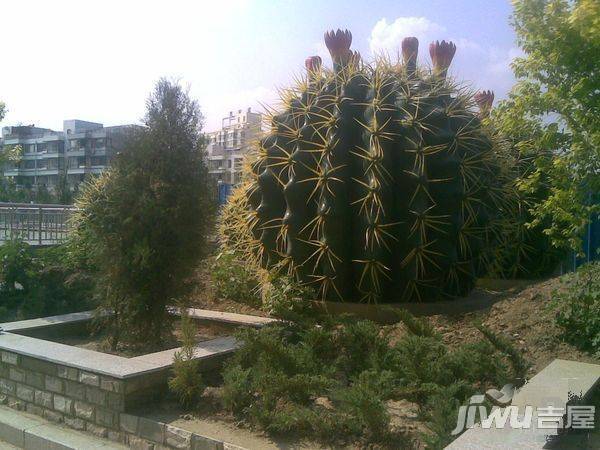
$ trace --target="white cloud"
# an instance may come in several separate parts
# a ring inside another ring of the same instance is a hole
[[[489,49],[489,62],[486,69],[491,75],[498,76],[511,75],[512,71],[510,64],[515,58],[523,56],[522,50],[514,47],[509,49],[507,52],[494,47]]]
[[[377,54],[386,53],[394,56],[400,50],[402,40],[406,37],[417,37],[422,46],[434,39],[441,39],[441,35],[446,29],[446,28],[424,17],[398,17],[394,22],[388,23],[387,19],[383,18],[377,22],[371,32],[369,40],[369,46],[372,53]]]
[[[448,35],[446,27],[425,17],[399,17],[390,23],[385,17],[378,21],[371,30],[369,41],[370,52],[375,55],[383,53],[393,57],[399,54],[402,40],[406,37],[413,36],[418,37],[420,44],[419,61],[426,65],[430,64],[427,47],[431,41],[444,39],[453,41],[457,46],[457,52],[449,73],[458,80],[476,90],[485,89],[491,89],[495,91],[497,98],[503,98],[515,81],[510,64],[514,58],[522,55],[521,51],[517,48],[504,49],[479,43],[464,37]]]

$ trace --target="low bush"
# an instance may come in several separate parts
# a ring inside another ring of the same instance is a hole
[[[3,301],[0,305],[0,321],[30,318],[85,310],[93,307],[92,282],[86,274],[80,271],[70,256],[68,247],[63,245],[48,248],[36,249],[21,241],[15,240],[6,243],[0,247],[0,297]]]
[[[181,404],[188,407],[193,407],[203,394],[205,387],[200,371],[200,360],[194,358],[194,349],[196,345],[196,327],[188,313],[186,308],[182,308],[181,330],[182,334],[182,349],[175,354],[173,369],[174,376],[169,380],[169,388],[175,395]]]
[[[434,448],[446,446],[451,440],[450,432],[455,426],[458,407],[476,392],[481,392],[487,385],[500,386],[516,377],[510,358],[488,339],[450,350],[426,322],[404,313],[401,318],[408,332],[392,345],[389,335],[390,327],[381,327],[372,322],[348,317],[316,317],[314,311],[309,315],[295,312],[295,320],[273,324],[259,330],[242,330],[238,336],[243,345],[224,369],[223,405],[237,417],[268,432],[290,436],[317,438],[332,443],[355,440],[386,446],[397,446],[400,439],[407,438],[390,424],[390,414],[386,405],[388,401],[404,399],[418,403],[431,431],[425,438]],[[437,413],[440,398],[444,399],[444,413],[451,416],[443,418]]]
[[[228,299],[236,302],[248,304],[254,307],[260,307],[261,303],[261,296],[259,286],[259,280],[257,279],[255,271],[250,269],[248,265],[239,260],[233,252],[229,251],[224,251],[217,255],[211,267],[211,276],[219,298]]]
[[[262,299],[262,308],[267,312],[273,316],[286,320],[297,321],[306,321],[308,317],[316,313],[310,300],[317,299],[316,294],[310,286],[300,285],[288,276],[272,275],[270,282],[263,286]]]
[[[562,328],[564,340],[587,352],[600,356],[600,263],[596,262],[579,267],[576,272],[564,276],[561,280],[561,286],[554,294],[552,305],[556,312],[556,322]]]

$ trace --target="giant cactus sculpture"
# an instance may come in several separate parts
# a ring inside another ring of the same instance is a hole
[[[306,59],[306,76],[299,86],[287,92],[284,111],[271,117],[271,131],[259,142],[254,161],[248,166],[246,183],[238,189],[227,210],[237,212],[222,219],[222,229],[228,230],[228,242],[236,249],[256,258],[263,267],[283,269],[300,281],[317,287],[322,299],[375,302],[430,301],[466,294],[472,289],[476,278],[484,273],[501,233],[502,212],[508,205],[507,165],[494,137],[482,121],[485,111],[478,111],[472,94],[448,79],[447,72],[457,47],[445,41],[431,43],[429,49],[433,64],[431,71],[417,68],[418,39],[406,38],[402,44],[403,63],[392,63],[382,58],[370,66],[363,63],[358,53],[350,50],[352,36],[347,30],[325,33],[325,41],[333,61],[333,70],[325,69],[317,56]]]

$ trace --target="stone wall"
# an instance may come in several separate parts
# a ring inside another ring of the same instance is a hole
[[[110,431],[117,431],[119,427],[119,413],[125,411],[125,397],[126,385],[125,381],[99,375],[14,353],[2,351],[0,363],[0,392],[5,403],[12,407],[42,416],[54,422],[62,422],[75,429],[91,431],[95,434],[107,436]]]
[[[222,449],[224,444],[183,430],[126,413],[134,406],[139,407],[141,402],[154,400],[155,396],[160,395],[166,380],[167,372],[149,373],[123,380],[49,362],[12,352],[2,351],[0,355],[0,402],[13,408],[41,416],[53,422],[62,423],[72,428],[89,432],[95,435],[130,445],[135,448],[145,448]]]
[[[83,312],[0,324],[3,330],[0,334],[0,403],[41,416],[47,419],[137,448],[232,449],[237,447],[164,424],[136,416],[132,412],[141,407],[148,408],[165,393],[174,358],[178,348],[127,358],[52,342],[53,337],[84,333],[94,312]],[[201,371],[218,370],[223,361],[231,356],[240,346],[233,336],[224,336],[198,343],[194,351],[194,358],[202,362]],[[194,309],[189,309],[190,315],[196,320],[206,320],[212,322],[259,327],[274,320],[266,318]]]

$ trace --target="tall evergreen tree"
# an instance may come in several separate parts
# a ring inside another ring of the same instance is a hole
[[[112,334],[113,347],[121,340],[155,346],[170,332],[170,322],[166,307],[174,302],[184,289],[184,281],[204,252],[213,210],[208,193],[206,168],[203,161],[204,143],[201,132],[203,118],[198,105],[178,83],[161,78],[148,100],[144,127],[132,129],[123,152],[117,155],[111,169],[97,179],[90,180],[83,188],[78,203],[80,210],[76,217],[75,243],[83,247],[99,276],[98,289],[102,307],[114,313],[108,320]]]

